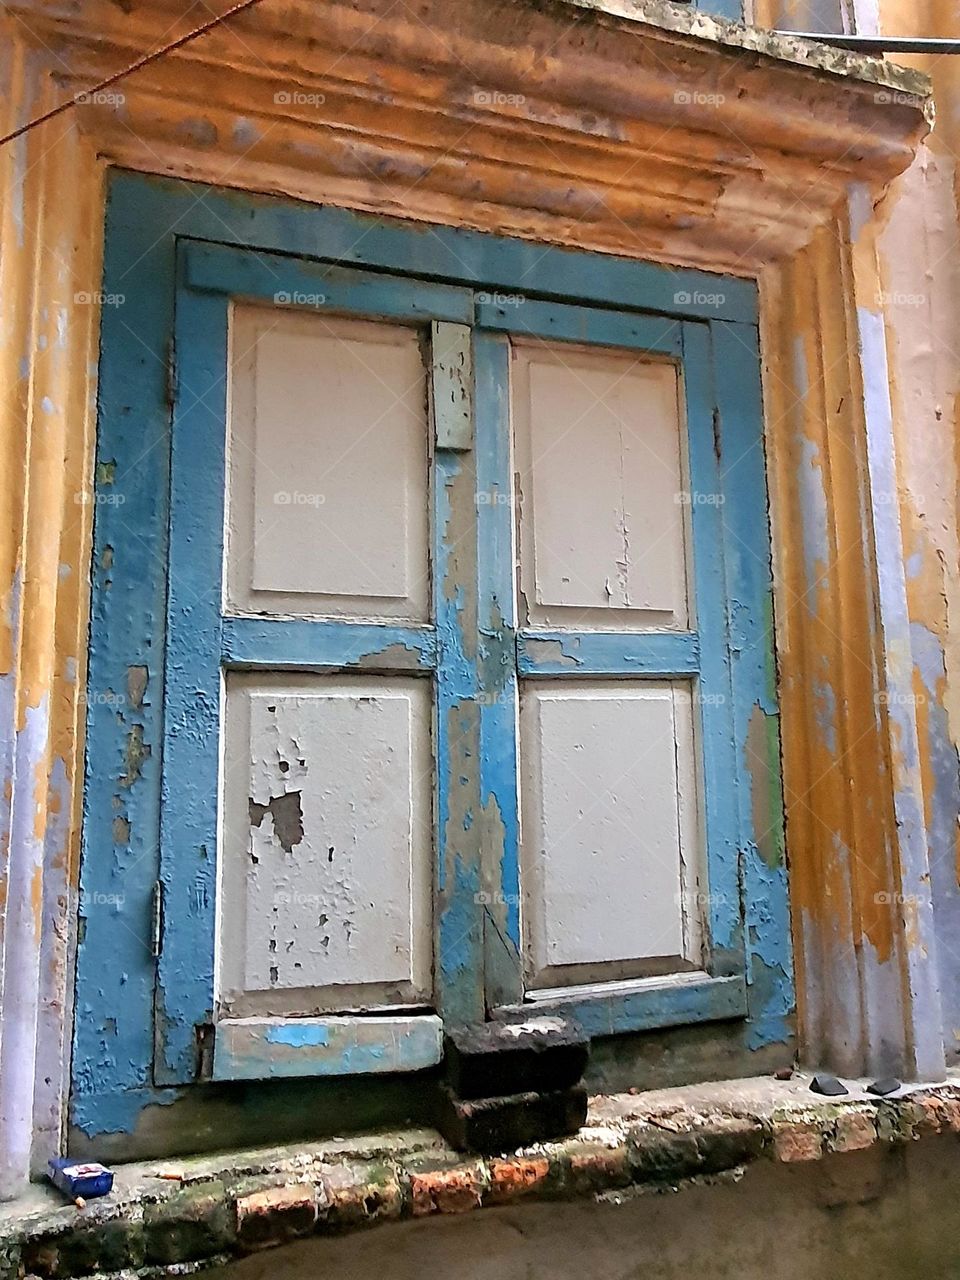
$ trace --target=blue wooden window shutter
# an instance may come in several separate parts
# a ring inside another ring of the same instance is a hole
[[[125,502],[97,503],[90,689],[138,689],[120,711],[102,698],[89,698],[82,894],[86,900],[112,895],[122,903],[121,930],[99,915],[86,918],[78,959],[74,1121],[94,1132],[123,1104],[134,1111],[192,1081],[418,1070],[439,1060],[442,1024],[521,1015],[530,1004],[574,1014],[594,1037],[718,1019],[741,1021],[750,1048],[784,1039],[793,1001],[780,807],[755,289],[752,283],[447,229],[422,229],[275,201],[209,194],[198,202],[190,184],[113,177],[106,240],[105,291],[127,299],[103,317],[98,450],[101,477]],[[218,1008],[216,968],[223,686],[234,672],[410,680],[432,690],[435,773],[433,991],[401,1007],[322,1009],[233,1018]],[[435,437],[430,448],[432,597],[424,622],[245,613],[225,607],[223,589],[229,326],[233,302],[269,307],[278,296],[322,297],[328,313],[415,328],[432,371]],[[563,690],[573,681],[676,683],[694,691],[705,825],[703,960],[676,974],[530,991],[524,957],[517,710],[524,687]],[[671,629],[536,625],[517,607],[515,538],[514,471],[510,401],[510,351],[523,342],[662,361],[679,371],[690,490],[718,498],[690,506],[694,612],[688,625]],[[466,534],[475,574],[460,567],[450,522],[472,512]]]

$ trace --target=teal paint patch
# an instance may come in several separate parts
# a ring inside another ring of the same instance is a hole
[[[381,1044],[357,1044],[349,1048],[344,1054],[342,1060],[342,1069],[345,1073],[354,1074],[367,1074],[380,1070],[383,1063],[387,1061],[387,1051],[385,1046]]]
[[[734,735],[738,756],[748,767],[738,770],[733,793],[738,813],[739,848],[738,861],[745,925],[744,952],[748,1005],[747,1044],[753,1049],[792,1040],[795,992],[784,837],[777,704],[771,619],[772,573],[763,437],[758,427],[762,419],[758,333],[753,326],[719,324],[714,327],[719,429],[722,454],[732,461],[724,467],[726,502],[723,507],[726,585],[731,603],[729,629]],[[750,758],[751,726],[758,713],[765,721]]]
[[[671,633],[569,632],[522,629],[517,638],[517,658],[520,674],[525,676],[574,675],[653,675],[697,676],[701,669],[701,640],[696,631]]]
[[[219,1025],[213,1053],[212,1079],[216,1081],[249,1081],[382,1074],[423,1070],[435,1066],[442,1058],[442,1027],[438,1016],[425,1014],[393,1015],[370,1014],[364,1017],[341,1015],[298,1023],[267,1019],[227,1020]]]
[[[245,669],[276,668],[286,663],[302,669],[363,669],[370,667],[386,670],[430,672],[436,668],[437,644],[435,628],[347,622],[226,617],[221,620],[222,658],[225,665]]]
[[[733,22],[742,23],[744,18],[741,0],[695,0],[696,8],[701,11]]]
[[[264,1035],[268,1043],[288,1046],[295,1048],[310,1048],[329,1045],[330,1041],[329,1031],[323,1026],[292,1023],[282,1026],[269,1028]]]
[[[91,1140],[103,1135],[133,1133],[142,1120],[144,1109],[154,1106],[164,1107],[173,1105],[185,1096],[186,1091],[182,1089],[159,1089],[149,1087],[100,1093],[92,1091],[74,1096],[71,1101],[71,1124]]]
[[[654,983],[627,994],[596,994],[537,1000],[537,1014],[557,1013],[573,1018],[591,1038],[596,1038],[682,1025],[742,1018],[748,1009],[743,976],[729,976],[686,981],[682,983],[666,981],[661,987]],[[530,1005],[519,1005],[500,1011],[505,1015],[518,1018],[530,1015]]]

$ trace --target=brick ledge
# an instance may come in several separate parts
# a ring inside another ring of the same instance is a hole
[[[419,1130],[230,1155],[119,1166],[113,1194],[79,1212],[50,1188],[35,1187],[24,1201],[0,1207],[0,1277],[38,1276],[50,1280],[122,1272],[147,1277],[180,1275],[315,1233],[341,1233],[404,1218],[464,1212],[525,1201],[618,1195],[635,1189],[676,1187],[696,1179],[738,1170],[759,1159],[793,1163],[960,1130],[960,1075],[944,1085],[912,1087],[894,1098],[875,1100],[855,1087],[847,1098],[825,1100],[809,1091],[809,1077],[798,1075],[788,1082],[759,1079],[593,1098],[586,1126],[575,1137],[498,1157],[472,1158],[453,1153],[433,1131]]]

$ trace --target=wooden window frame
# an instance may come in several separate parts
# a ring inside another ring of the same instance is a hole
[[[178,331],[177,372],[209,350],[178,328],[226,325],[222,270],[210,263],[231,261],[228,291],[245,296],[276,292],[276,274],[263,268],[265,255],[281,253],[287,280],[303,272],[302,284],[378,289],[377,271],[400,275],[410,297],[420,288],[435,298],[476,290],[476,438],[472,473],[462,453],[445,449],[448,471],[437,483],[435,521],[443,527],[458,487],[468,495],[509,482],[502,397],[495,396],[510,327],[562,337],[565,325],[607,344],[631,340],[640,349],[686,360],[687,414],[703,424],[703,440],[735,460],[724,509],[721,593],[738,604],[723,616],[733,685],[726,846],[747,916],[720,894],[711,906],[711,962],[704,974],[583,992],[552,1005],[578,1016],[594,1037],[715,1020],[741,1020],[752,1047],[782,1041],[793,1007],[770,606],[770,567],[759,375],[756,287],[750,282],[445,228],[414,228],[323,208],[213,193],[196,202],[188,184],[165,184],[117,173],[109,204],[104,288],[126,294],[126,307],[102,317],[99,456],[125,471],[135,510],[97,504],[90,688],[121,687],[132,649],[178,643],[162,624],[167,575],[157,571],[190,523],[168,519],[170,413],[168,377],[156,375],[171,332]],[[132,811],[128,887],[143,905],[144,936],[121,930],[113,939],[124,981],[110,998],[116,979],[101,968],[104,940],[89,929],[79,949],[78,998],[82,1007],[113,1008],[126,1049],[94,1091],[105,1109],[132,1088],[144,1105],[190,1079],[340,1073],[344,1057],[305,1053],[291,1063],[212,1069],[211,1043],[213,867],[196,862],[211,837],[208,781],[191,783],[179,799],[161,777],[160,756],[170,761],[172,727],[196,709],[177,705],[168,688],[166,702],[152,691],[121,718],[93,699],[89,704],[82,891],[96,894],[109,880],[110,820],[117,783],[101,762],[141,741],[163,742],[163,752],[132,760],[142,785],[125,797]],[[439,1013],[450,1023],[523,1013],[517,897],[516,833],[510,827],[516,774],[504,717],[514,715],[508,699],[475,696],[526,674],[554,675],[504,608],[512,593],[510,557],[480,553],[475,565],[480,647],[449,689],[449,714],[474,706],[478,769],[466,796],[455,797],[457,760],[438,717],[437,766],[450,777],[450,795],[441,787],[437,830],[443,833],[457,805],[472,804],[480,818],[474,850],[437,862]],[[212,632],[212,614],[200,631],[216,639],[208,670],[292,660],[343,667],[336,629],[356,624],[297,622],[282,643],[273,620],[227,619]],[[448,603],[436,629],[377,628],[366,637],[372,653],[410,642],[411,666],[430,668],[436,643],[468,651],[458,610]],[[178,816],[184,820],[175,875],[158,877],[167,885],[161,923],[190,936],[172,952],[164,939],[156,985],[149,937],[161,826]],[[612,674],[613,651],[601,633],[565,657],[579,674]],[[483,503],[477,507],[477,547],[503,545],[510,508]],[[387,1069],[414,1069],[438,1058],[436,1024],[414,1053],[388,1061]],[[506,816],[502,857],[483,845],[484,816],[495,806]],[[652,653],[660,671],[698,662],[696,640],[677,638],[685,654]],[[75,1061],[92,1061],[97,1019],[77,1019]],[[129,535],[135,515],[139,548],[114,568],[109,549]],[[499,306],[496,292],[521,289],[528,300],[520,309]],[[200,700],[210,719],[201,738],[216,737],[219,699]],[[186,488],[173,503],[187,503],[196,466],[178,469]],[[119,644],[113,602],[123,598],[127,625]],[[179,571],[210,575],[209,557]],[[436,597],[447,572],[441,545]],[[155,1026],[164,1050],[154,1062]]]

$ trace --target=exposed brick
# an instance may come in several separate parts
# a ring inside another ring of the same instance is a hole
[[[545,1158],[518,1157],[514,1159],[490,1159],[487,1165],[490,1182],[485,1197],[486,1202],[492,1204],[503,1204],[535,1193],[542,1189],[550,1174],[550,1162]]]
[[[147,1206],[144,1212],[144,1237],[146,1245],[146,1262],[164,1265],[195,1260],[230,1251],[236,1240],[236,1215],[228,1201],[223,1183],[204,1183],[197,1187],[186,1188],[167,1199]]]
[[[946,1096],[941,1099],[942,1112],[944,1119],[944,1128],[948,1129],[953,1132],[960,1132],[960,1100],[951,1096]]]
[[[442,1167],[423,1167],[410,1173],[410,1185],[413,1216],[424,1216],[435,1212],[446,1213],[462,1213],[481,1206],[486,1188],[486,1181],[482,1165],[477,1164]]]
[[[922,1113],[918,1126],[919,1132],[924,1136],[930,1136],[938,1134],[942,1131],[944,1120],[941,1105],[941,1100],[935,1096],[927,1095],[916,1100]]]
[[[874,1114],[855,1111],[842,1113],[837,1119],[834,1131],[827,1139],[827,1147],[831,1152],[842,1153],[864,1150],[875,1144],[879,1138]]]
[[[267,1189],[239,1197],[236,1206],[238,1239],[243,1248],[254,1249],[285,1242],[313,1231],[317,1218],[317,1201],[314,1187],[310,1184],[297,1183]]]
[[[626,1143],[613,1148],[597,1143],[581,1143],[570,1149],[568,1160],[568,1189],[575,1194],[580,1194],[622,1187],[631,1183],[632,1168]]]
[[[926,1112],[916,1099],[904,1099],[897,1104],[900,1118],[900,1131],[904,1140],[913,1140],[921,1136],[926,1120]]]
[[[786,1122],[774,1124],[774,1152],[776,1159],[785,1163],[804,1162],[818,1159],[822,1156],[823,1140],[819,1126],[811,1122]]]
[[[861,1152],[857,1161],[829,1161],[822,1171],[822,1204],[864,1204],[881,1194],[892,1147],[920,1136],[960,1129],[960,1095],[943,1087],[906,1099],[792,1104],[767,1112],[730,1116],[721,1104],[714,1108],[684,1104],[655,1112],[611,1106],[603,1125],[595,1119],[574,1138],[532,1150],[472,1160],[430,1146],[414,1153],[400,1144],[393,1155],[328,1157],[329,1163],[312,1163],[318,1185],[295,1183],[305,1164],[294,1150],[271,1171],[219,1167],[218,1181],[195,1181],[176,1190],[149,1182],[121,1206],[104,1204],[82,1214],[59,1204],[40,1220],[35,1217],[7,1229],[0,1244],[0,1280],[27,1274],[50,1280],[138,1271],[202,1262],[218,1255],[233,1256],[319,1230],[348,1231],[406,1214],[463,1213],[481,1206],[614,1192],[629,1182],[665,1186],[747,1163],[765,1151],[785,1162],[809,1161],[829,1152]],[[208,1179],[213,1171],[208,1161],[201,1174]]]
[[[920,1121],[915,1117],[924,1115],[921,1109],[899,1101],[881,1103],[876,1110],[875,1122],[880,1141],[889,1144],[902,1144],[911,1140],[917,1132]]]
[[[629,1146],[629,1157],[632,1179],[636,1182],[676,1182],[700,1173],[701,1159],[695,1134],[689,1131],[672,1132],[650,1125],[640,1125],[631,1130]]]
[[[752,1161],[762,1154],[765,1142],[765,1134],[759,1121],[745,1118],[724,1116],[712,1118],[709,1124],[694,1132],[700,1156],[700,1173],[719,1173]]]
[[[396,1171],[388,1165],[379,1162],[363,1163],[345,1162],[321,1166],[321,1179],[327,1204],[323,1219],[331,1229],[341,1230],[399,1218],[403,1209],[403,1193]]]

